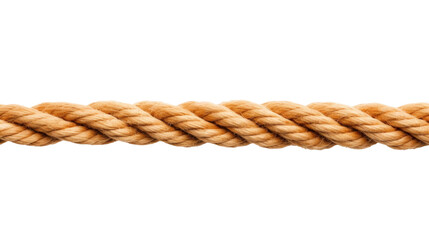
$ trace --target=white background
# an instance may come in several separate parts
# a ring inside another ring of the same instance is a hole
[[[65,101],[82,104],[103,100],[113,100],[131,103],[150,99],[176,105],[189,100],[219,102],[242,99],[260,103],[275,100],[285,100],[305,104],[321,101],[331,101],[351,105],[374,102],[395,106],[409,103],[429,101],[429,6],[427,1],[101,1],[0,1],[0,103],[32,106],[45,101]],[[407,151],[398,151],[379,145],[363,150],[354,150],[338,147],[322,151],[305,150],[297,147],[269,150],[254,146],[230,149],[207,144],[196,148],[180,148],[161,143],[145,146],[116,143],[104,146],[84,146],[63,142],[52,146],[37,148],[6,143],[0,146],[0,239],[337,239],[429,239],[429,147]]]

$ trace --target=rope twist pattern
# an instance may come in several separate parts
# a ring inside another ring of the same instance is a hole
[[[44,146],[64,141],[82,144],[106,144],[116,141],[121,141],[133,144],[143,145],[162,141],[172,145],[188,147],[210,143],[226,147],[244,146],[252,143],[265,148],[281,148],[292,145],[310,149],[327,149],[335,145],[356,149],[368,148],[376,143],[380,143],[395,149],[412,149],[429,145],[429,104],[423,103],[411,104],[396,108],[380,104],[364,104],[352,107],[335,103],[315,103],[305,106],[290,102],[268,102],[262,105],[246,101],[232,101],[219,104],[204,102],[187,102],[178,106],[148,101],[132,104],[109,101],[93,103],[87,106],[68,103],[44,103],[30,108],[18,105],[0,105],[0,143],[9,141],[19,144],[35,146]]]

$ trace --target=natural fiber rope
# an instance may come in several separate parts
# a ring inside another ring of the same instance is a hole
[[[172,145],[189,147],[209,143],[227,147],[237,147],[253,143],[266,148],[280,148],[290,145],[294,145],[309,149],[326,149],[336,145],[357,149],[367,148],[376,143],[381,143],[395,149],[412,149],[424,146],[429,144],[429,103],[411,104],[396,108],[380,104],[364,104],[353,107],[334,103],[315,103],[305,106],[289,102],[269,102],[261,105],[246,101],[231,101],[219,105],[205,102],[189,102],[176,106],[163,103],[145,101],[133,105],[116,102],[97,102],[88,106],[66,103],[45,103],[29,108],[18,105],[0,105],[0,143],[8,141],[23,145],[42,146],[53,144],[61,140],[84,144],[105,144],[118,141],[142,145],[162,141]]]

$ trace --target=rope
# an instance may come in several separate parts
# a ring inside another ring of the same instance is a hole
[[[215,104],[204,102],[187,102],[177,106],[156,102],[145,101],[133,105],[116,102],[96,102],[88,106],[66,103],[44,103],[31,108],[18,105],[0,105],[0,144],[8,141],[23,145],[44,146],[64,141],[82,144],[106,144],[116,141],[121,141],[133,144],[143,145],[162,141],[172,145],[188,147],[210,143],[226,147],[244,146],[252,143],[265,148],[279,148],[294,145],[309,149],[326,149],[336,145],[356,149],[362,149],[380,143],[395,149],[412,149],[429,145],[429,103],[411,104],[396,108],[380,104],[364,104],[353,107],[334,103],[315,103],[305,106],[289,102],[269,102],[261,105],[246,101],[232,101],[221,104]]]

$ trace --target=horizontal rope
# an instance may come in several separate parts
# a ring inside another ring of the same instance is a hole
[[[219,104],[204,102],[187,102],[177,106],[156,102],[147,101],[134,104],[110,102],[97,102],[87,106],[68,103],[44,103],[30,108],[18,105],[0,105],[0,144],[6,142],[35,146],[44,146],[64,141],[82,144],[98,145],[121,141],[133,144],[144,145],[162,141],[172,145],[190,147],[210,143],[227,147],[245,146],[251,143],[267,148],[280,148],[293,145],[309,149],[326,149],[336,145],[356,149],[363,149],[378,143],[383,144],[395,149],[412,149],[429,145],[429,103],[410,104],[397,108],[379,104],[364,104],[352,107],[334,103],[315,103],[305,106],[290,102],[269,102],[261,105],[246,101],[232,101]]]

